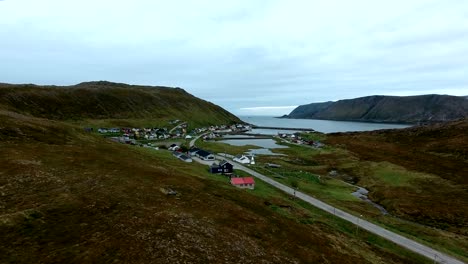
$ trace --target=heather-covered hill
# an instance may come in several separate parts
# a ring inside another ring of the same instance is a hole
[[[356,181],[361,185],[371,190],[370,197],[386,207],[393,214],[422,224],[452,231],[466,236],[468,228],[468,193],[466,192],[468,185],[468,119],[446,122],[424,126],[417,126],[403,129],[383,130],[376,131],[328,134],[326,142],[330,144],[347,150],[354,154],[362,161],[370,161],[381,166],[358,166],[342,168],[344,172],[357,177]],[[407,172],[392,165],[387,168],[385,164],[393,164],[405,168]]]
[[[468,167],[464,165],[468,162],[468,119],[441,123],[424,126],[416,126],[403,129],[394,129],[363,132],[333,133],[328,135],[328,142],[335,144],[341,144],[352,149],[367,159],[374,160],[389,160],[396,164],[400,164],[412,169],[436,174],[459,184],[468,185]]]
[[[179,88],[138,86],[100,81],[101,82],[88,82],[66,87],[50,86],[22,85],[0,84],[0,108],[6,110],[36,117],[58,120],[72,121],[105,119],[118,120],[148,120],[152,119],[165,120],[173,119],[188,120],[195,124],[224,124],[239,122],[238,118],[220,107],[211,103],[196,97]]]
[[[468,117],[468,99],[463,97],[444,95],[422,95],[418,96],[408,96],[404,97],[394,96],[371,96],[358,98],[354,99],[340,100],[336,102],[314,103],[300,106],[293,110],[290,114],[284,117],[291,118],[302,118],[349,121],[383,122],[402,123],[434,122],[455,120],[461,118]]]
[[[0,263],[263,263],[383,263],[418,263],[426,260],[361,230],[357,238],[352,224],[337,220],[317,209],[304,208],[303,204],[258,181],[255,191],[240,190],[229,185],[227,177],[209,174],[206,166],[181,162],[168,151],[158,151],[112,142],[64,122],[41,119],[0,110],[0,235]],[[176,191],[177,195],[167,195],[167,189]]]

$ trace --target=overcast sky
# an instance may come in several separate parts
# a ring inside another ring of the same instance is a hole
[[[293,107],[302,104],[378,94],[393,95],[410,95],[431,93],[461,95],[468,95],[468,0],[387,0],[345,0],[223,1],[92,0],[0,0],[0,82],[69,85],[92,80],[105,80],[134,84],[178,86],[197,96],[215,103],[239,115],[269,114],[276,115],[289,113]]]

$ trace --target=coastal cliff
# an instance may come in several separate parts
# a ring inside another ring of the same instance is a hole
[[[422,95],[418,96],[408,96],[404,97],[394,96],[370,96],[353,99],[341,100],[334,102],[313,103],[299,106],[288,115],[283,117],[287,118],[320,119],[329,120],[352,121],[399,123],[440,122],[460,119],[468,116],[468,101],[467,97],[452,96],[446,95]]]

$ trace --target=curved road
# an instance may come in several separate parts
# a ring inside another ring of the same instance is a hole
[[[463,262],[419,243],[378,226],[363,219],[352,215],[301,192],[296,191],[295,196],[310,204],[336,216],[352,223],[368,231],[378,235],[399,245],[435,261],[439,263],[444,263],[463,264]],[[294,189],[278,182],[272,179],[235,162],[231,162],[234,164],[234,168],[240,169],[285,192],[291,195],[294,195]]]
[[[192,139],[189,144],[189,148],[195,147],[194,146],[196,141],[201,137],[207,134],[209,134],[209,132],[208,132],[201,134]]]
[[[434,249],[407,238],[360,218],[346,212],[321,201],[308,195],[293,189],[253,170],[242,165],[236,162],[230,161],[234,166],[235,169],[242,170],[263,181],[291,195],[294,195],[298,198],[312,205],[338,217],[359,226],[359,227],[384,238],[412,251],[428,258],[438,263],[463,264],[465,263]],[[197,140],[203,135],[201,135],[192,140],[189,145],[193,146]],[[225,159],[225,157],[216,155],[216,159]],[[195,161],[201,162],[200,161],[195,159]]]
[[[170,129],[168,133],[170,134],[171,133],[176,129],[187,123],[188,122],[183,122],[176,125],[176,126],[171,129]]]

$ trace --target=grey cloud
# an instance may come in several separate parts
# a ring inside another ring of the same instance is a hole
[[[279,107],[376,94],[406,94],[441,93],[466,94],[468,89],[468,47],[466,43],[468,39],[468,4],[464,1],[407,1],[399,0],[386,3],[367,0],[360,0],[347,3],[340,1],[317,2],[311,1],[298,1],[293,5],[288,1],[239,1],[226,3],[217,1],[175,1],[171,2],[142,0],[137,3],[117,0],[92,1],[88,0],[63,2],[58,0],[15,0],[0,3],[0,82],[52,84],[70,84],[91,80],[106,80],[139,84],[179,86],[198,96],[218,104],[236,113],[255,110],[284,109]]]

